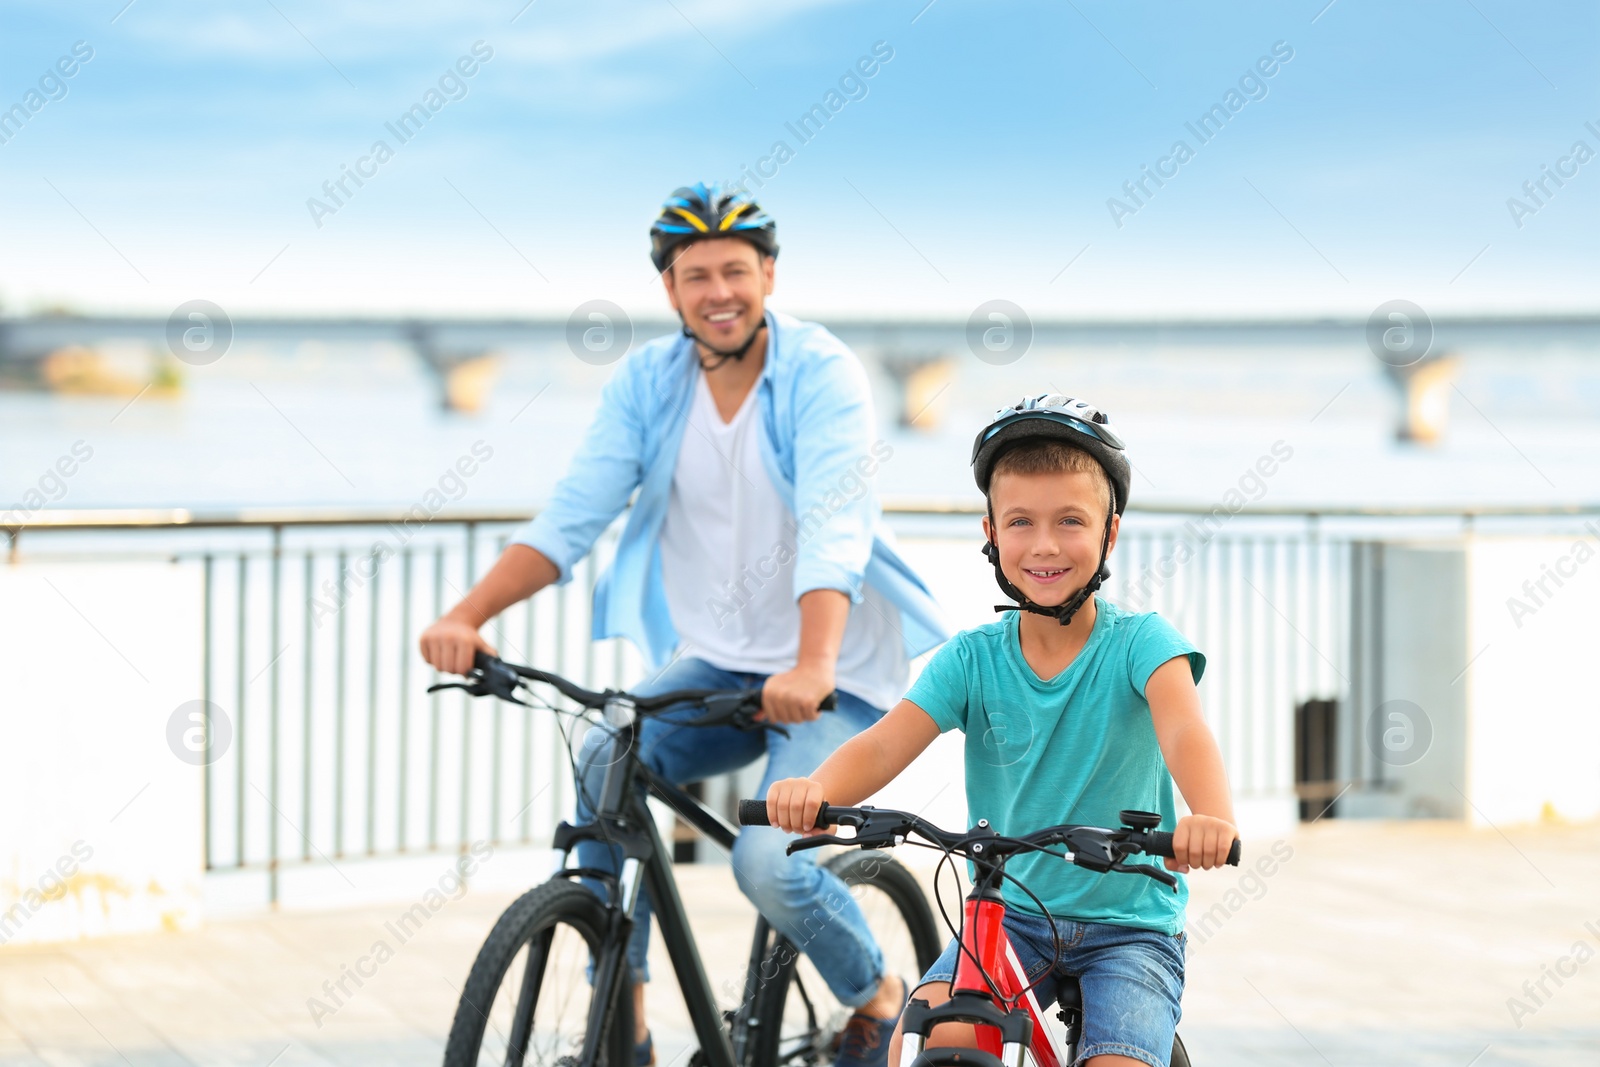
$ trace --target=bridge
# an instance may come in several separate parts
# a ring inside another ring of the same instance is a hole
[[[1022,307],[997,299],[979,306],[964,320],[827,319],[828,327],[894,384],[901,425],[914,423],[951,379],[952,360],[973,357],[1000,367],[1017,361],[1030,350],[1111,354],[1164,349],[1179,357],[1227,352],[1262,354],[1372,347],[1374,318],[1198,319],[1151,321],[1031,320]],[[621,307],[594,300],[565,317],[327,316],[294,315],[238,317],[204,325],[229,331],[229,344],[289,344],[311,341],[332,345],[395,343],[409,347],[437,384],[441,406],[459,408],[487,386],[482,373],[495,353],[515,348],[542,354],[570,354],[598,365],[617,361],[637,342],[676,331],[679,323],[666,317],[630,319]],[[1480,351],[1522,356],[1600,354],[1600,315],[1460,316],[1428,320],[1424,312],[1416,330],[1428,340],[1417,360],[1379,358],[1408,406],[1396,433],[1404,438],[1425,436],[1428,392],[1448,387],[1457,361]],[[52,353],[110,343],[135,343],[156,351],[174,350],[189,321],[183,306],[168,316],[44,314],[0,318],[0,386],[35,387],[43,383],[42,368]]]

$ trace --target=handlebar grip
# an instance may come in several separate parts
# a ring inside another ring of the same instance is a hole
[[[766,801],[750,799],[739,801],[737,817],[740,826],[770,826]],[[817,817],[813,825],[817,827],[825,827],[829,808],[825,801],[819,808]]]
[[[1146,837],[1146,854],[1165,858],[1173,858],[1173,836],[1170,832],[1156,831],[1148,831]],[[1238,867],[1241,856],[1242,842],[1236,838],[1233,842],[1226,863]]]
[[[819,705],[819,711],[832,711],[837,710],[837,691],[833,691],[823,698]]]

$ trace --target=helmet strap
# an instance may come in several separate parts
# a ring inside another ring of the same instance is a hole
[[[716,370],[729,360],[742,361],[754,344],[756,339],[760,335],[766,324],[764,319],[755,328],[739,348],[731,350],[720,350],[699,338],[684,321],[682,325],[682,335],[719,358],[709,366],[702,364],[703,370],[707,372]],[[680,320],[682,323],[682,316],[680,312]]]
[[[1006,577],[1001,566],[997,542],[987,539],[981,550],[993,565],[997,582],[1005,595],[1013,599],[1017,603],[995,606],[995,612],[1015,610],[1026,611],[1055,618],[1063,626],[1068,626],[1079,610],[1101,587],[1110,576],[1106,561],[1108,553],[1112,519],[1108,515],[1103,536],[1099,564],[1096,572],[1084,586],[1062,604],[1052,607],[1043,606],[1032,601]],[[990,528],[995,526],[991,508],[990,515]]]

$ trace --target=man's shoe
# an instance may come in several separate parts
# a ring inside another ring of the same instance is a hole
[[[834,1067],[886,1067],[890,1042],[909,995],[909,986],[902,981],[901,1009],[890,1019],[879,1019],[856,1010],[841,1033]]]

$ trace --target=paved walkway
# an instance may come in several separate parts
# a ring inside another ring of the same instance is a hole
[[[1473,832],[1454,825],[1344,823],[1328,820],[1279,843],[1252,843],[1247,860],[1278,853],[1269,874],[1235,871],[1192,878],[1190,959],[1183,1030],[1196,1064],[1447,1067],[1596,1067],[1600,1052],[1600,826]],[[307,1001],[374,945],[398,909],[391,907],[216,922],[199,931],[0,949],[0,1067],[52,1065],[431,1065],[439,1062],[459,987],[480,941],[511,896],[476,891],[442,909],[334,1014],[314,1021]],[[716,988],[741,968],[752,915],[723,867],[684,869],[687,900]],[[660,959],[651,1004],[663,1065],[680,1062],[686,1023],[672,995],[669,964]]]

